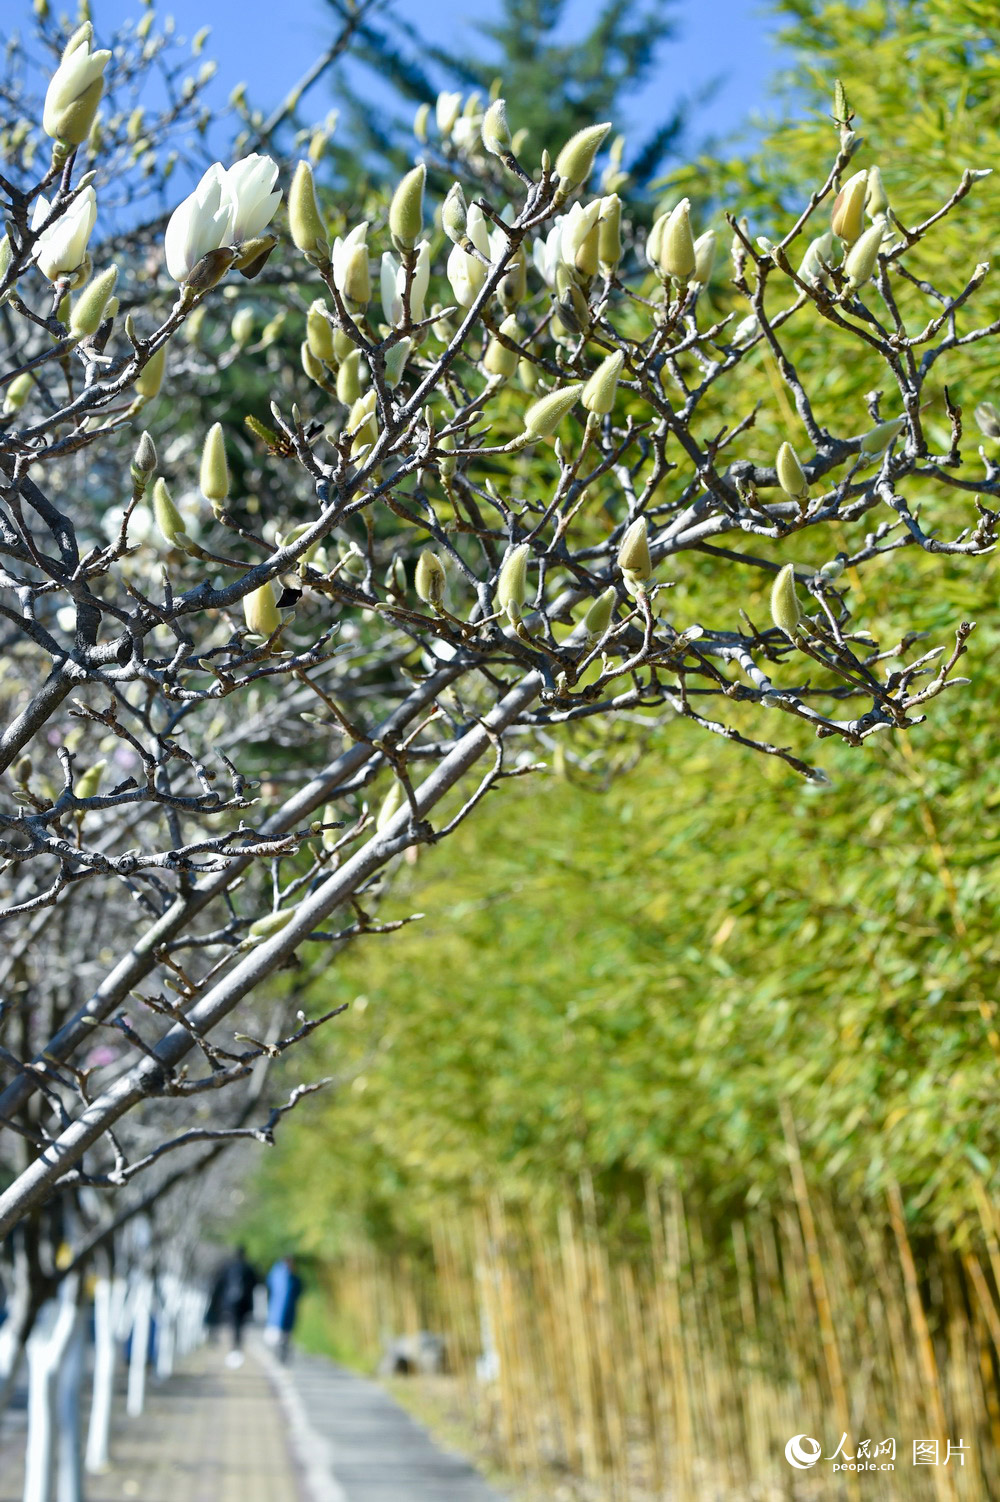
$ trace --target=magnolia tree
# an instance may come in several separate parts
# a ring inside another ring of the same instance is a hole
[[[816,784],[826,779],[808,735],[861,748],[874,733],[905,735],[949,686],[973,626],[955,619],[944,641],[925,643],[920,618],[881,642],[850,606],[859,571],[892,550],[977,556],[993,546],[1000,472],[985,448],[963,450],[961,409],[949,391],[999,324],[976,319],[983,264],[943,288],[921,279],[919,248],[982,175],[967,169],[936,213],[916,225],[890,200],[838,87],[828,175],[763,238],[728,213],[698,235],[687,198],[638,231],[609,123],[595,123],[549,151],[520,138],[503,102],[445,96],[417,118],[418,160],[365,219],[323,192],[321,134],[292,172],[260,150],[211,166],[159,229],[102,241],[98,108],[112,53],[96,48],[89,23],[71,37],[49,84],[42,120],[52,151],[1,180],[7,231],[0,250],[5,405],[0,434],[0,615],[3,621],[0,846],[6,875],[1,1117],[8,1139],[0,1235],[56,1196],[117,1194],[145,1169],[155,1184],[175,1182],[173,1149],[270,1133],[308,1084],[247,1125],[263,1061],[283,1053],[325,1019],[294,1014],[295,965],[323,966],[343,943],[391,928],[374,914],[382,874],[408,850],[446,839],[506,777],[531,770],[538,738],[579,746],[600,718],[641,723],[683,718]],[[877,371],[868,411],[832,411],[803,383],[787,351],[805,336]],[[745,373],[764,358],[793,429],[762,453]],[[711,619],[694,619],[670,588],[702,577],[714,572]],[[988,440],[1000,436],[1000,415],[984,402],[976,416]],[[182,412],[200,426],[196,445],[178,430]]]

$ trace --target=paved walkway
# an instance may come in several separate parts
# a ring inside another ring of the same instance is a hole
[[[322,1357],[297,1356],[282,1369],[263,1348],[253,1345],[241,1370],[228,1370],[220,1348],[204,1347],[191,1356],[176,1375],[160,1386],[150,1379],[144,1415],[128,1420],[118,1399],[112,1442],[113,1465],[105,1475],[87,1478],[86,1502],[119,1502],[132,1497],[142,1502],[220,1502],[503,1502],[463,1458],[440,1451],[425,1432],[375,1383],[359,1378]],[[0,1502],[20,1502],[22,1492],[23,1416],[15,1416],[0,1444]]]

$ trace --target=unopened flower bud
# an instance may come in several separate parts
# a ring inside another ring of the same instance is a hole
[[[616,268],[622,257],[622,249],[620,232],[621,218],[621,201],[617,194],[610,194],[601,199],[601,206],[598,233],[598,260],[603,271],[607,274]]]
[[[780,570],[773,584],[770,601],[771,614],[775,625],[790,638],[794,640],[797,634],[801,615],[795,587],[795,578],[794,567],[790,562]]]
[[[506,116],[506,106],[503,98],[496,98],[488,108],[483,118],[481,129],[482,141],[487,152],[501,158],[511,152],[511,135]]]
[[[270,234],[253,236],[241,245],[233,265],[248,281],[256,277],[264,267],[278,242],[277,236]]]
[[[372,289],[369,255],[367,244],[361,243],[352,246],[344,257],[340,270],[340,283],[342,292],[349,309],[353,313],[363,313],[371,299]]]
[[[338,400],[348,406],[353,405],[361,395],[360,365],[361,357],[361,349],[354,348],[343,359],[338,370],[336,388]]]
[[[652,577],[653,568],[649,549],[647,523],[645,517],[639,517],[629,525],[622,539],[617,556],[618,565],[626,577],[626,582],[643,582]]]
[[[810,285],[821,285],[829,282],[829,272],[827,268],[837,263],[840,257],[840,247],[835,244],[832,230],[810,242],[798,269],[798,276],[804,282]]]
[[[588,640],[592,642],[601,638],[607,630],[611,622],[617,599],[617,593],[613,586],[608,588],[592,602],[583,619],[581,626]]]
[[[426,143],[428,136],[428,126],[430,114],[430,104],[426,101],[419,106],[414,118],[413,131],[416,138],[422,143]]]
[[[273,584],[269,580],[257,589],[250,592],[243,597],[243,607],[247,628],[253,634],[264,637],[269,637],[281,626],[281,618],[277,607]]]
[[[348,416],[347,431],[352,437],[351,455],[356,458],[360,456],[364,450],[374,445],[378,437],[378,428],[376,412],[376,391],[372,389],[355,401]]]
[[[791,444],[786,441],[779,448],[775,461],[778,480],[785,493],[793,500],[802,501],[808,498],[808,482],[797,455]]]
[[[185,529],[183,520],[169,493],[166,483],[163,478],[158,477],[153,488],[153,513],[156,524],[165,541],[172,547],[186,549],[190,544],[191,540]]]
[[[51,137],[66,146],[76,146],[86,140],[94,120],[104,87],[103,72],[112,55],[109,50],[91,51],[93,28],[88,21],[74,33],[66,47],[59,65],[48,86],[43,109],[43,130]]]
[[[447,237],[455,244],[462,244],[467,237],[467,205],[461,184],[456,181],[449,190],[442,205],[442,226]]]
[[[311,168],[308,162],[300,160],[296,169],[288,196],[289,223],[293,241],[299,251],[314,263],[325,264],[330,260],[330,243],[318,202]]]
[[[861,453],[872,458],[880,456],[889,446],[892,441],[899,435],[905,424],[905,418],[901,417],[880,423],[862,437],[859,445]]]
[[[230,335],[237,348],[242,349],[249,341],[252,335],[254,326],[254,310],[247,305],[238,309],[234,315],[230,327]]]
[[[147,477],[155,470],[157,463],[157,454],[154,441],[148,431],[143,431],[137,444],[132,463],[131,469],[133,480],[139,476]]]
[[[151,356],[135,380],[134,387],[137,395],[145,401],[153,400],[159,393],[163,381],[166,353],[166,344],[162,344]]]
[[[4,415],[9,415],[23,408],[34,385],[33,378],[31,372],[25,371],[10,381],[4,389],[3,411]]]
[[[376,833],[383,834],[406,800],[405,790],[401,782],[395,780],[380,807],[375,822]]]
[[[388,350],[385,355],[384,366],[386,383],[391,391],[398,385],[402,377],[408,358],[413,346],[413,341],[408,337],[402,339]]]
[[[228,497],[230,489],[230,479],[224,438],[221,423],[216,422],[208,430],[203,447],[200,469],[200,486],[203,496],[215,506],[225,501]]]
[[[322,299],[317,299],[311,304],[307,314],[307,337],[306,341],[311,352],[316,359],[331,366],[335,365],[335,357],[333,337],[333,330]]]
[[[483,361],[483,368],[488,374],[508,379],[516,372],[519,358],[517,351],[509,349],[495,337],[490,338]],[[501,323],[499,332],[511,341],[518,341],[519,334],[516,315],[510,315]]]
[[[993,440],[1000,439],[1000,412],[992,402],[981,402],[974,409],[974,419],[984,436]]]
[[[247,942],[255,943],[271,937],[282,930],[295,915],[295,908],[279,909],[256,920],[251,924],[247,932]]]
[[[86,769],[76,782],[75,795],[78,799],[88,799],[97,795],[100,784],[106,765],[106,760],[101,759]]]
[[[104,320],[107,306],[117,281],[118,269],[115,264],[96,276],[83,290],[72,307],[69,324],[70,333],[79,340],[96,334]]]
[[[611,128],[611,121],[583,128],[576,132],[566,143],[558,154],[555,165],[555,171],[560,180],[556,201],[557,205],[565,201],[572,189],[584,183],[591,172],[596,155]]]
[[[525,414],[524,423],[524,435],[528,441],[543,440],[553,435],[564,418],[579,399],[583,389],[583,383],[575,383],[569,386],[551,392],[531,405]]]
[[[498,578],[496,598],[500,610],[506,614],[512,623],[516,623],[520,618],[527,591],[527,565],[531,550],[529,543],[522,543],[509,551],[501,566]]]
[[[694,241],[695,263],[695,268],[692,279],[704,287],[710,280],[715,261],[717,246],[717,234],[713,229],[704,233]]]
[[[831,220],[831,227],[834,234],[850,246],[860,237],[864,226],[864,207],[868,184],[868,171],[863,169],[854,174],[841,189],[834,202]]]
[[[680,280],[687,280],[694,274],[696,266],[696,255],[690,217],[690,201],[685,197],[677,205],[667,218],[662,231],[658,262],[662,274]]]
[[[618,351],[606,357],[594,372],[584,386],[581,398],[583,406],[590,412],[600,416],[611,412],[614,404],[618,382],[624,363],[624,352]]]
[[[443,603],[446,583],[446,571],[440,557],[431,550],[427,549],[421,553],[416,566],[414,581],[414,587],[419,599],[425,603],[434,607],[441,607]]]
[[[845,258],[844,266],[848,287],[852,290],[856,290],[867,283],[877,268],[879,250],[884,236],[884,220],[878,219],[854,241]]]
[[[391,238],[396,249],[400,251],[409,251],[413,249],[421,232],[423,221],[423,194],[427,168],[422,162],[404,176],[396,189],[390,205],[388,219]]]
[[[888,214],[889,202],[882,179],[879,167],[875,165],[868,170],[865,210],[869,218],[873,221]]]
[[[300,362],[303,370],[309,379],[321,386],[325,384],[326,376],[322,362],[314,355],[307,341],[303,341],[300,346]]]
[[[444,138],[448,139],[461,112],[462,104],[462,97],[461,92],[441,92],[437,97],[435,108],[436,121],[439,131]]]

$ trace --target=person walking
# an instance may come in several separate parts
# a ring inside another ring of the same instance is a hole
[[[260,1280],[258,1274],[248,1260],[244,1246],[237,1246],[233,1256],[223,1266],[217,1278],[211,1301],[230,1328],[232,1345],[226,1359],[226,1365],[238,1369],[243,1363],[242,1341],[244,1326],[252,1314],[254,1290]]]
[[[294,1259],[290,1256],[285,1256],[276,1261],[267,1276],[268,1301],[265,1336],[267,1343],[275,1348],[282,1362],[287,1362],[291,1336],[295,1323],[298,1303],[303,1287],[302,1281],[295,1270]]]

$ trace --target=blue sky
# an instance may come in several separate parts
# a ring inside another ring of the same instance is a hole
[[[638,130],[664,114],[679,94],[692,94],[711,79],[722,75],[723,81],[711,104],[695,118],[696,135],[724,135],[736,130],[754,110],[767,109],[767,83],[783,59],[771,40],[774,24],[761,0],[678,0],[674,10],[681,34],[678,41],[664,49],[662,65],[632,106],[633,119],[617,123]],[[213,29],[204,54],[218,60],[220,71],[216,98],[224,99],[238,80],[248,82],[251,97],[265,109],[278,100],[293,80],[303,73],[331,35],[331,10],[318,0],[188,0],[165,0],[157,7],[159,15],[174,15],[179,34],[191,36],[204,25]],[[450,0],[396,0],[408,20],[432,38],[462,50],[463,40],[474,41],[468,13],[484,18],[497,9],[496,0],[480,0],[472,7]],[[91,0],[98,34],[144,12],[140,0]],[[564,29],[571,38],[573,25],[584,25],[597,9],[596,0],[570,0]],[[30,0],[4,0],[1,32],[30,14]],[[321,115],[327,104],[320,85],[311,109]]]

